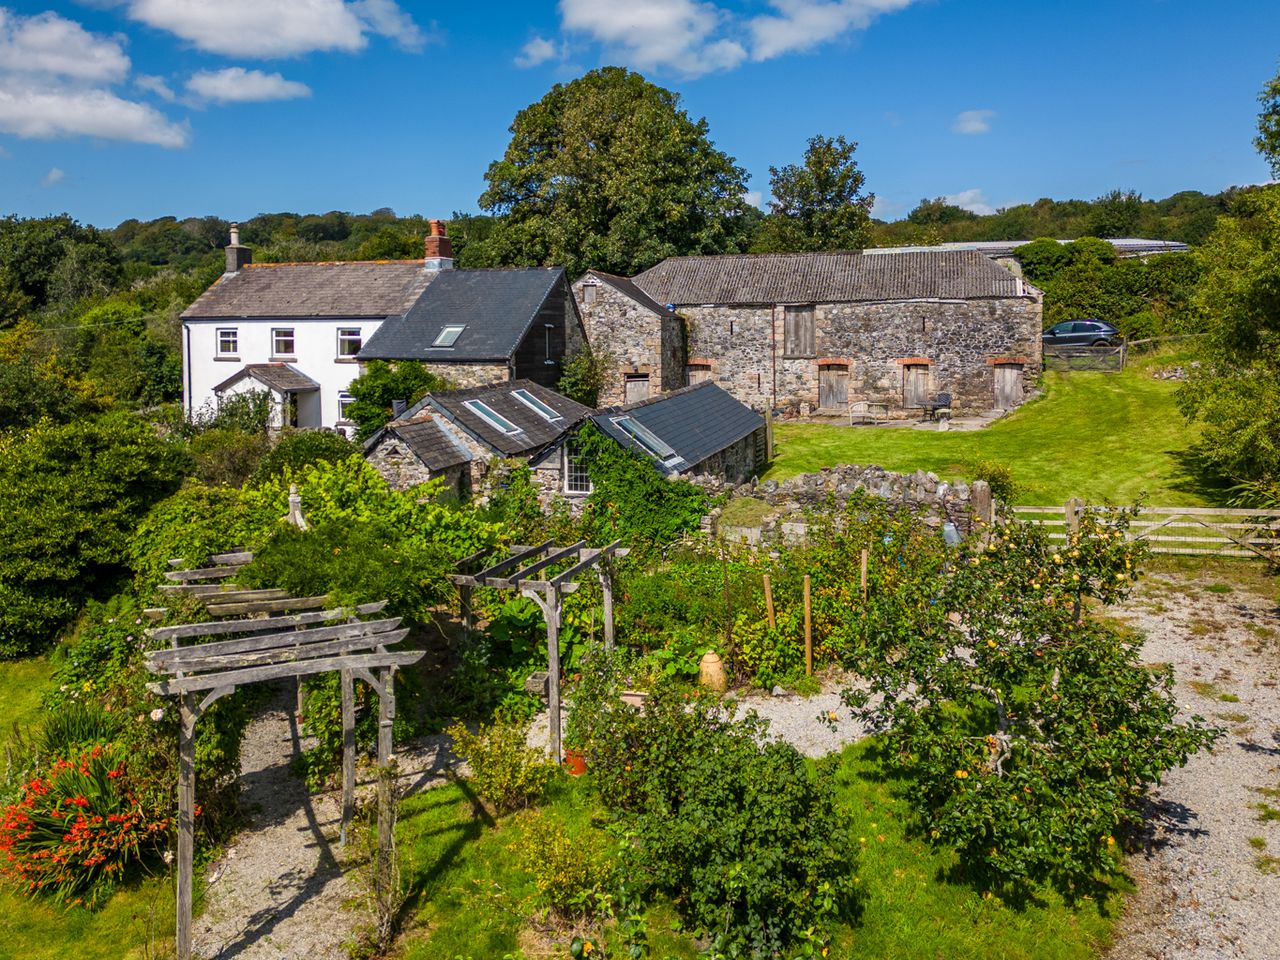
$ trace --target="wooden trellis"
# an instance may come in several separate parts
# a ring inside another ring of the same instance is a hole
[[[574,592],[581,586],[574,578],[589,570],[594,570],[602,589],[604,616],[604,636],[606,649],[611,649],[614,641],[613,605],[613,560],[627,556],[629,550],[616,541],[602,548],[588,548],[583,540],[564,548],[554,548],[552,540],[535,546],[513,545],[511,556],[486,568],[473,572],[487,552],[478,553],[460,563],[461,572],[450,577],[459,588],[461,611],[465,633],[469,638],[472,627],[472,589],[479,586],[518,591],[536,602],[543,613],[548,638],[548,704],[550,716],[551,751],[557,762],[562,759],[559,648],[563,596]],[[559,573],[548,577],[542,572],[568,561],[571,565]]]
[[[146,653],[147,669],[165,678],[147,685],[157,695],[180,698],[177,878],[177,955],[180,960],[191,958],[195,775],[195,724],[212,704],[244,684],[291,677],[298,678],[333,671],[340,672],[343,734],[343,792],[341,841],[345,843],[354,811],[355,769],[354,679],[364,680],[379,697],[378,762],[383,768],[391,762],[395,709],[394,670],[420,660],[425,652],[387,650],[407,635],[398,618],[359,620],[385,609],[386,600],[349,608],[328,608],[325,597],[291,598],[283,591],[243,591],[221,585],[253,557],[249,553],[212,556],[213,566],[197,570],[171,570],[166,576],[176,582],[163,590],[195,597],[213,615],[268,614],[265,618],[228,620],[161,627],[147,631],[153,639],[171,641],[172,647]],[[379,859],[390,858],[391,799],[389,790],[379,790]],[[197,641],[182,647],[179,641]]]

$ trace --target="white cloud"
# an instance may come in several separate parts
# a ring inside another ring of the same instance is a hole
[[[996,212],[996,208],[989,203],[982,190],[978,188],[973,188],[943,197],[946,203],[966,210],[981,216],[989,215]]]
[[[757,208],[761,209],[765,208],[762,191],[755,190],[751,191],[747,191],[744,198],[746,203]]]
[[[186,83],[187,90],[202,99],[218,103],[263,102],[302,98],[311,96],[311,89],[303,83],[288,80],[278,73],[269,74],[258,70],[247,70],[242,67],[231,67],[216,71],[201,71],[192,76]]]
[[[150,144],[174,148],[186,146],[191,138],[187,124],[176,124],[150,106],[123,99],[106,89],[51,88],[47,84],[31,85],[3,77],[0,81],[0,130],[25,138],[46,139],[83,135]]]
[[[0,6],[0,70],[10,73],[36,74],[94,82],[116,82],[126,78],[130,68],[130,62],[119,39],[91,34],[79,24],[50,12],[24,18]]]
[[[57,167],[52,167],[42,180],[42,185],[46,187],[50,187],[59,183],[65,179],[66,175],[65,171]]]
[[[0,145],[0,159],[8,159],[11,155],[9,151],[4,147]]]
[[[834,2],[819,0],[773,0],[770,4],[778,13],[753,17],[748,24],[752,40],[751,58],[759,62],[785,54],[807,50],[851,30],[865,30],[877,16],[905,8],[916,0],[838,0]]]
[[[988,133],[991,128],[991,122],[997,115],[994,110],[986,109],[964,111],[958,114],[952,124],[952,131],[959,134],[970,135],[978,135]]]
[[[418,50],[426,40],[424,33],[393,0],[357,0],[352,4],[337,0],[171,0],[128,0],[128,16],[149,26],[175,34],[203,51],[230,56],[261,57],[283,57],[328,50],[359,51],[367,45],[369,33],[389,37],[403,47]]]
[[[555,58],[558,54],[558,48],[553,42],[545,38],[538,36],[530,40],[523,46],[519,55],[514,58],[515,65],[522,68],[531,68]]]
[[[728,23],[728,15],[714,4],[692,0],[560,0],[562,27],[569,32],[584,34],[604,45],[610,54],[641,70],[665,68],[686,76],[695,76],[717,70],[730,69],[746,59],[747,51],[737,40],[716,35]]]
[[[90,33],[79,24],[50,12],[25,17],[0,6],[0,131],[25,138],[46,139],[76,136],[89,136],[174,147],[186,146],[191,136],[187,125],[175,123],[153,107],[121,97],[109,88],[128,79],[131,64],[120,38]]]
[[[662,69],[689,76],[733,69],[747,60],[763,61],[789,53],[807,50],[851,31],[866,29],[878,16],[905,8],[920,0],[769,0],[770,13],[748,17],[710,0],[560,0],[561,26],[566,32],[583,34],[604,46],[607,55],[641,70]]]
[[[139,75],[134,80],[134,85],[140,89],[153,94],[163,100],[170,103],[176,101],[177,97],[174,91],[161,76]]]

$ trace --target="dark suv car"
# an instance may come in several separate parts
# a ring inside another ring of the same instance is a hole
[[[1044,347],[1065,346],[1108,346],[1118,342],[1122,339],[1117,328],[1109,323],[1094,319],[1063,321],[1045,331],[1042,338]]]

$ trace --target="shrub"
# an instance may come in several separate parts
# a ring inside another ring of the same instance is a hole
[[[490,725],[481,725],[474,734],[459,722],[446,731],[453,739],[455,753],[471,767],[470,782],[480,796],[492,804],[497,813],[504,814],[526,807],[540,798],[556,767],[541,751],[528,747],[526,741],[528,722],[514,722],[500,718]]]
[[[1142,820],[1136,805],[1148,787],[1217,737],[1198,716],[1178,724],[1171,671],[1147,669],[1141,662],[1139,638],[1082,616],[1084,598],[1110,603],[1126,596],[1144,553],[1124,536],[1132,513],[1103,516],[1087,512],[1067,543],[1053,544],[1039,527],[1005,521],[985,543],[972,543],[937,580],[938,601],[930,611],[903,609],[903,630],[872,640],[853,664],[869,686],[844,696],[874,729],[887,731],[887,765],[906,778],[908,794],[930,838],[955,846],[969,878],[984,889],[1001,889],[1010,897],[1026,897],[1036,884],[1050,883],[1071,899],[1091,893],[1097,878],[1117,870],[1116,831]]]
[[[996,461],[980,460],[974,464],[974,479],[985,481],[989,485],[993,498],[1007,504],[1011,504],[1017,494],[1018,489],[1014,479],[1012,470],[1008,465]]]
[[[118,733],[121,724],[119,716],[105,711],[95,703],[85,703],[73,701],[62,706],[44,717],[39,733],[40,749],[45,756],[66,756],[78,749],[108,742]]]
[[[103,901],[122,877],[128,866],[167,839],[168,820],[139,800],[126,774],[125,751],[116,745],[98,746],[53,764],[45,775],[33,778],[26,786],[22,800],[6,809],[0,823],[0,872],[29,894],[50,896],[58,902],[94,907]]]
[[[570,921],[609,912],[614,889],[619,879],[616,856],[605,832],[586,823],[571,831],[567,826],[546,815],[535,814],[521,823],[518,839],[510,848],[518,857],[524,870],[531,874],[538,892],[538,906],[549,911],[561,921]]]
[[[592,408],[598,405],[601,392],[616,368],[617,362],[612,354],[605,352],[596,352],[587,344],[566,358],[561,376],[556,388],[560,394]]]
[[[260,485],[287,472],[300,473],[305,466],[322,462],[338,462],[360,453],[359,448],[339,433],[322,430],[290,430],[283,433],[276,445],[259,463],[250,481],[252,485]]]
[[[823,767],[815,774],[792,746],[766,739],[767,724],[753,715],[738,721],[712,701],[679,695],[667,684],[653,690],[643,713],[617,703],[603,710],[593,749],[593,783],[606,804],[616,812],[630,840],[628,874],[672,895],[690,923],[712,938],[715,950],[734,955],[772,956],[803,943],[822,945],[835,919],[848,918],[855,906],[856,849],[844,828],[830,776]]]
[[[240,487],[248,480],[271,449],[269,437],[263,432],[248,432],[234,428],[212,427],[193,437],[189,444],[189,450],[194,461],[194,471],[197,479],[214,486]]]
[[[384,361],[372,361],[366,365],[364,373],[352,381],[348,389],[354,400],[348,407],[348,416],[359,426],[358,439],[365,440],[391,419],[393,401],[400,400],[412,405],[428,392],[447,388],[446,381],[428,371],[423,364],[415,362],[402,362],[394,366]]]
[[[129,538],[148,507],[177,489],[185,466],[184,456],[173,446],[159,439],[149,426],[123,413],[60,425],[43,424],[22,433],[0,437],[0,542],[6,546],[0,557],[0,582],[9,602],[0,616],[0,650],[10,655],[38,650],[50,641],[69,613],[88,596],[104,593],[127,568]],[[33,614],[31,622],[23,622],[23,612]]]

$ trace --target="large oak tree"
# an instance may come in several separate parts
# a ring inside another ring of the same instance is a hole
[[[489,237],[469,247],[466,265],[564,265],[574,277],[589,267],[630,276],[672,255],[736,252],[746,247],[745,235],[752,218],[745,202],[745,171],[710,141],[706,119],[693,120],[680,108],[678,96],[621,67],[606,67],[552,88],[542,99],[518,112],[510,128],[512,139],[503,157],[490,165],[480,206],[501,217]]]

